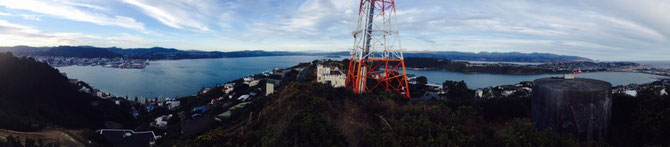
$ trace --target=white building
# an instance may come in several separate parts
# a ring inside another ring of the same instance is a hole
[[[250,95],[243,95],[239,97],[238,96],[238,100],[245,101],[249,99]]]
[[[244,82],[248,84],[248,82],[252,81],[255,79],[252,77],[245,77],[243,78]]]
[[[168,115],[164,115],[155,119],[154,124],[153,126],[158,128],[162,128],[167,127],[168,123],[168,121],[172,116],[172,114]]]
[[[503,91],[502,95],[506,97],[510,96],[516,92],[513,90],[506,90],[504,91]]]
[[[260,80],[254,80],[252,81],[251,81],[247,84],[251,87],[257,86],[260,82]]]
[[[266,96],[271,94],[274,93],[274,84],[272,83],[268,83],[270,82],[266,83]]]
[[[476,90],[475,94],[478,98],[482,98],[483,96],[483,92],[485,92],[481,89],[477,89],[479,90]]]
[[[633,97],[637,96],[637,91],[635,90],[626,90],[625,93],[626,94],[630,96],[635,96]]]
[[[669,90],[666,89],[664,89],[660,91],[660,94],[663,95],[668,95],[667,91]]]
[[[179,106],[180,106],[180,101],[173,99],[168,98],[166,101],[166,105],[169,107],[167,108],[171,110],[173,109]]]
[[[346,79],[346,75],[341,72],[338,67],[325,67],[321,65],[317,65],[317,82],[322,83],[328,83],[332,85],[334,87],[344,87],[345,85]]]
[[[234,90],[234,85],[229,83],[230,84],[225,84],[223,90],[223,92],[227,94]]]

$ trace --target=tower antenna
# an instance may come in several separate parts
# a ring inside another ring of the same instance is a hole
[[[408,82],[398,29],[396,25],[397,23],[395,7],[395,0],[361,0],[360,3],[357,27],[353,34],[354,40],[354,44],[347,73],[346,87],[351,89],[356,93],[373,92],[376,88],[383,87],[390,91],[396,92],[407,98],[410,97]]]

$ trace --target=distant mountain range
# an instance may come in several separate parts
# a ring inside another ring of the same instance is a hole
[[[125,49],[113,47],[107,48],[88,46],[67,46],[45,47],[15,46],[13,47],[0,47],[0,52],[11,52],[20,56],[57,56],[70,57],[93,58],[103,58],[124,57],[134,59],[165,60],[190,59],[209,58],[251,57],[266,56],[283,56],[298,55],[349,56],[350,52],[297,52],[275,51],[250,50],[225,52],[213,51],[209,52],[205,51],[185,50],[180,50],[172,48],[152,47],[154,48],[135,48]],[[584,57],[560,55],[545,53],[527,53],[511,52],[507,53],[489,52],[472,53],[466,52],[445,51],[443,52],[405,52],[404,57],[438,58],[456,60],[479,61],[512,62],[540,62],[544,63],[551,62],[582,61],[593,61]]]

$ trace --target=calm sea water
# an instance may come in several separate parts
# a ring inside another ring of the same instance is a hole
[[[640,64],[650,66],[659,68],[663,68],[670,69],[670,61],[634,61]]]
[[[68,77],[82,80],[101,90],[112,93],[117,96],[142,97],[179,97],[191,95],[205,87],[209,87],[246,76],[277,68],[287,68],[302,62],[308,62],[326,57],[319,56],[280,56],[274,57],[227,58],[213,59],[176,60],[166,61],[153,61],[144,69],[121,69],[85,66],[58,67],[59,71],[67,73]],[[470,88],[479,88],[518,83],[522,81],[531,81],[538,78],[549,77],[559,75],[512,75],[490,74],[468,74],[453,72],[408,70],[408,73],[427,77],[430,83],[440,84],[446,80],[452,80],[457,81],[464,80]],[[608,81],[615,85],[650,82],[662,77],[648,74],[632,73],[604,72],[606,73],[585,73],[577,76]]]
[[[441,85],[445,80],[460,81],[462,80],[466,82],[469,88],[484,88],[494,86],[516,84],[523,81],[532,81],[536,79],[563,75],[555,74],[531,75],[514,75],[492,74],[477,73],[473,74],[455,72],[437,71],[415,70],[407,70],[408,74],[413,74],[419,76],[423,76],[427,77],[429,83]],[[594,73],[583,73],[575,76],[575,77],[596,79],[610,82],[613,85],[627,85],[633,83],[637,83],[639,84],[652,82],[662,78],[670,78],[668,77],[648,74],[640,73],[618,72],[598,72]]]
[[[103,91],[111,93],[118,96],[141,97],[175,97],[188,96],[193,94],[205,87],[209,87],[220,84],[246,76],[259,73],[276,68],[285,68],[290,67],[302,62],[310,62],[314,60],[325,58],[318,56],[284,56],[280,57],[260,57],[238,58],[202,59],[184,60],[152,61],[145,69],[123,69],[86,66],[71,66],[58,68],[61,72],[65,72],[69,78],[73,78],[82,80]]]

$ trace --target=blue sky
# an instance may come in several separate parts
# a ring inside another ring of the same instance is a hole
[[[114,46],[128,48],[161,46],[172,48],[214,51],[253,50],[309,51],[346,51],[354,45],[351,33],[355,26],[355,19],[359,0],[125,0],[0,0],[0,46],[28,45],[32,46],[87,45],[106,47]],[[488,1],[470,0],[397,0],[398,23],[404,48],[408,51],[528,52],[542,52],[566,55],[576,55],[601,60],[670,60],[670,0],[539,0],[535,1],[513,0]]]

